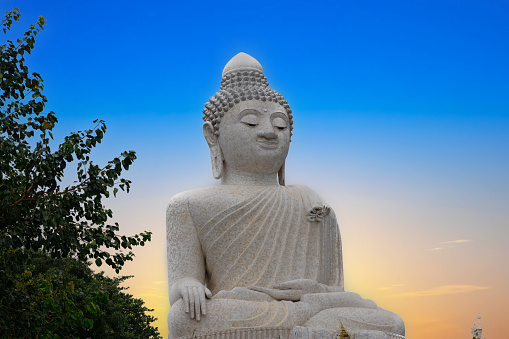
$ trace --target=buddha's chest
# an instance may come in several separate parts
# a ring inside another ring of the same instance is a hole
[[[268,284],[290,278],[307,278],[314,279],[318,273],[320,256],[320,244],[322,231],[319,223],[311,221],[307,217],[308,207],[300,196],[292,196],[282,195],[278,191],[274,194],[256,195],[231,205],[219,212],[197,229],[198,235],[205,258],[207,270],[213,286],[217,284],[222,285],[221,281],[236,281],[235,286],[248,286],[256,281],[260,284]]]

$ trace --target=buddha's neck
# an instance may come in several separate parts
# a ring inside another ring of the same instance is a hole
[[[263,186],[274,185],[278,185],[277,177],[277,173],[264,174],[254,173],[247,172],[231,168],[225,168],[220,182],[224,185],[256,185]]]

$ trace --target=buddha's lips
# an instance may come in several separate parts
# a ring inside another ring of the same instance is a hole
[[[278,147],[279,143],[279,142],[275,140],[273,141],[266,140],[260,139],[258,139],[257,142],[258,143],[264,148],[274,149]]]

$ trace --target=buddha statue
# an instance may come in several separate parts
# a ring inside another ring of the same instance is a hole
[[[178,194],[171,199],[167,209],[167,247],[170,309],[168,317],[169,338],[332,338],[346,331],[351,338],[361,339],[404,338],[404,324],[400,317],[353,293],[344,291],[340,232],[334,211],[314,192],[306,186],[296,185],[285,186],[285,160],[288,153],[292,134],[293,115],[289,105],[282,95],[270,88],[260,63],[246,53],[239,53],[228,62],[223,71],[220,91],[205,104],[203,132],[210,150],[213,176],[221,181],[220,185],[195,189]]]

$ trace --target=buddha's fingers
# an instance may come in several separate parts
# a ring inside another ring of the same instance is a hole
[[[187,292],[189,296],[189,303],[190,315],[191,319],[194,319],[195,317],[195,299],[192,286],[188,287],[187,288]]]
[[[201,287],[199,293],[199,297],[201,309],[201,313],[204,315],[206,315],[206,303],[205,292],[205,288]]]
[[[247,289],[248,289],[263,293],[271,295],[270,294],[271,289],[259,286],[248,286]]]
[[[281,290],[288,289],[297,289],[301,288],[302,284],[302,282],[300,278],[299,280],[295,280],[279,283],[274,285],[273,288],[276,289],[283,289]]]
[[[189,313],[189,308],[190,310],[189,303],[189,294],[187,288],[185,288],[185,291],[182,296],[184,304],[184,307],[185,313]]]
[[[327,292],[327,288],[326,286],[315,281],[310,279],[296,279],[276,284],[272,287],[275,289],[286,290],[300,290],[304,293],[320,293]]]
[[[201,308],[203,304],[202,304],[200,295],[204,293],[200,293],[199,288],[198,286],[193,286],[193,292],[194,298],[195,304],[194,302],[195,316],[197,321],[200,321],[201,313]]]
[[[268,295],[277,300],[283,300],[296,301],[300,300],[301,296],[303,295],[303,291],[301,290],[287,289],[289,290],[273,289],[257,286],[251,286],[247,288],[249,289],[264,293]]]

